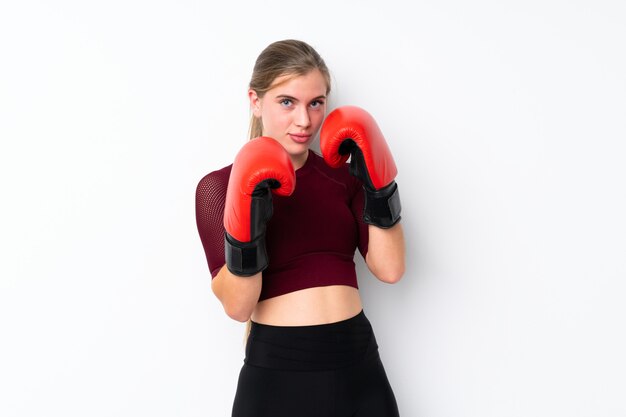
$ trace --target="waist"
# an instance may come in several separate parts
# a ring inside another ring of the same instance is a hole
[[[252,315],[252,321],[264,324],[280,326],[294,326],[317,325],[342,321],[355,316],[362,310],[362,305],[359,290],[353,287],[344,285],[331,285],[304,289],[268,299],[258,302]]]
[[[300,371],[329,370],[347,367],[378,356],[378,346],[370,323],[362,309],[356,316],[337,322],[327,324],[300,326],[280,326],[268,325],[252,322],[249,336],[246,345],[246,354],[245,363],[252,366],[282,370]]]

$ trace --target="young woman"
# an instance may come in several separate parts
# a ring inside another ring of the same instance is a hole
[[[200,180],[196,193],[197,225],[212,277],[212,289],[230,318],[249,324],[244,364],[241,370],[232,412],[232,417],[399,417],[395,398],[378,353],[378,346],[370,323],[363,312],[355,273],[354,254],[358,248],[371,272],[382,281],[393,284],[402,278],[405,265],[405,251],[394,162],[380,130],[369,114],[356,107],[341,107],[326,117],[326,104],[331,87],[329,71],[319,54],[306,42],[285,39],[270,45],[257,57],[248,91],[252,115],[249,142],[244,145],[231,165],[210,173]],[[308,149],[319,130],[323,157]]]

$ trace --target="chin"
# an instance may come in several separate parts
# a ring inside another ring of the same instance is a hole
[[[309,148],[308,146],[302,145],[298,145],[300,146],[291,147],[287,148],[287,152],[292,158],[293,159],[297,159],[302,157],[308,154]]]
[[[309,146],[308,144],[300,144],[291,148],[291,151],[288,153],[295,155],[300,155],[305,154],[308,152]]]

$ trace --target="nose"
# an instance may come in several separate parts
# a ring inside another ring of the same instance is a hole
[[[308,128],[311,124],[311,120],[306,106],[300,106],[297,111],[297,113],[295,117],[295,124],[299,127]]]

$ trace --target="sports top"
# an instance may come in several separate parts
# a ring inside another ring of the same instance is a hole
[[[361,181],[349,173],[349,163],[337,169],[328,166],[320,155],[310,150],[305,164],[296,171],[296,186],[292,195],[286,197],[273,194],[273,214],[266,227],[266,243],[269,265],[262,273],[262,288],[259,301],[307,288],[334,285],[345,285],[358,288],[354,259],[356,248],[365,259],[368,248],[368,225],[363,222],[364,194]],[[223,214],[231,164],[219,170],[209,173],[199,181],[196,191],[196,223],[213,279],[225,263]]]

